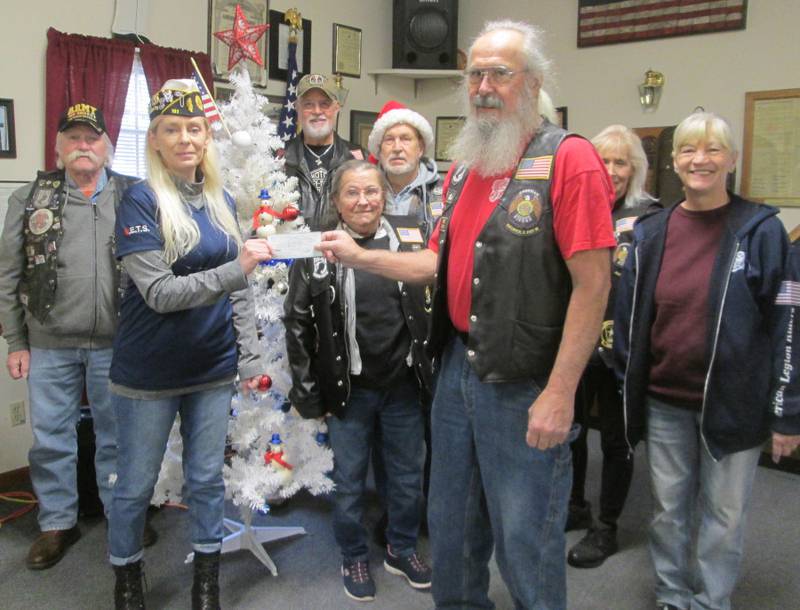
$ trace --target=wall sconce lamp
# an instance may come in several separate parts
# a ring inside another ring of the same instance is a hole
[[[349,93],[349,89],[343,86],[343,75],[336,73],[333,74],[334,85],[336,90],[337,96],[340,106],[344,107]]]
[[[638,86],[639,92],[639,97],[643,110],[648,111],[652,111],[656,109],[659,103],[665,79],[662,73],[650,69],[645,72],[645,81]]]

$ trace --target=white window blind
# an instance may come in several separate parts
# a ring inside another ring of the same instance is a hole
[[[138,49],[135,53],[129,83],[119,137],[117,141],[112,169],[120,173],[144,178],[146,173],[145,156],[145,146],[149,121],[148,107],[149,103],[149,94],[147,84]]]

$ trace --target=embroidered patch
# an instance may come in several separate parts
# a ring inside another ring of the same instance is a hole
[[[621,270],[624,266],[630,252],[631,244],[629,243],[620,243],[616,248],[614,252],[613,260],[613,264],[615,268]]]
[[[444,203],[440,200],[438,201],[433,201],[429,203],[431,214],[434,218],[438,218],[442,215],[444,208]]]
[[[147,225],[131,225],[133,226],[123,228],[123,233],[125,236],[129,236],[137,234],[149,233],[151,231]]]
[[[50,200],[55,189],[48,188],[38,189],[32,201],[33,208],[40,209],[50,206],[49,205]]]
[[[746,256],[744,251],[737,251],[734,262],[732,267],[731,272],[732,273],[742,270],[745,266],[745,258]]]
[[[517,194],[509,207],[506,225],[506,229],[515,234],[521,236],[528,236],[539,232],[540,228],[538,224],[542,213],[542,205],[538,193],[532,189],[524,189]]]
[[[399,238],[401,242],[408,243],[422,243],[423,241],[422,234],[418,228],[397,228],[397,233]]]
[[[28,225],[31,232],[35,235],[40,235],[46,232],[53,226],[54,216],[51,210],[45,208],[34,211],[29,218]]]
[[[613,328],[614,324],[613,320],[605,320],[602,324],[600,338],[600,346],[606,349],[611,349],[613,344]]]
[[[775,300],[776,305],[800,306],[800,282],[788,281],[782,281],[779,292]]]
[[[451,185],[455,185],[461,182],[464,177],[466,173],[466,169],[467,169],[465,165],[460,165],[453,174],[451,178]]]
[[[553,155],[528,158],[523,158],[519,164],[515,175],[515,179],[523,180],[527,179],[532,180],[549,180],[553,157]]]
[[[617,234],[625,232],[632,231],[634,227],[635,222],[637,218],[636,216],[622,218],[617,220],[615,224],[615,231]]]
[[[504,193],[510,181],[510,177],[505,177],[494,181],[491,187],[491,192],[489,198],[490,202],[494,203],[500,199]]]
[[[328,274],[328,269],[326,261],[324,257],[315,257],[313,260],[313,269],[312,274],[314,278],[319,279],[324,279]]]

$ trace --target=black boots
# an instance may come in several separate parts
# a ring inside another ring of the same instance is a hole
[[[220,551],[213,553],[194,553],[194,580],[192,590],[192,610],[220,610],[218,577],[220,558]]]
[[[143,575],[142,572],[142,561],[120,566],[113,566],[116,578],[114,593],[115,610],[144,610],[145,607],[144,602],[142,584]]]

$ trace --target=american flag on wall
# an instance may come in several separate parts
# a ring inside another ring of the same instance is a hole
[[[300,78],[300,74],[298,70],[296,56],[297,46],[297,42],[288,42],[287,71],[287,86],[284,104],[281,110],[277,130],[277,134],[287,145],[296,135],[297,112],[296,108],[297,92],[297,86]]]
[[[579,0],[578,27],[578,46],[583,47],[667,37],[742,29],[746,27],[747,0]]]

